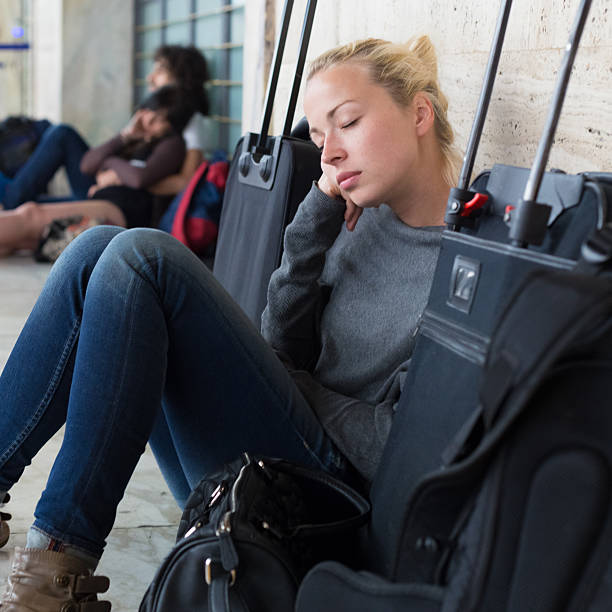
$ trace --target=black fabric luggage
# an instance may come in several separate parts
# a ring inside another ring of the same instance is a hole
[[[597,238],[601,247],[589,252],[593,269],[606,271],[598,277],[590,271],[558,271],[542,268],[531,273],[512,297],[494,334],[483,375],[477,419],[470,426],[472,436],[458,451],[454,460],[424,476],[413,490],[401,536],[402,564],[394,578],[353,571],[335,561],[317,565],[304,579],[298,596],[297,611],[337,612],[343,610],[354,612],[466,612],[475,611],[600,612],[612,608],[612,420],[609,397],[612,378],[612,226]]]
[[[212,272],[259,329],[261,316],[267,300],[267,286],[272,273],[280,263],[285,228],[292,219],[300,202],[304,199],[312,184],[321,174],[320,153],[310,139],[291,136],[291,128],[317,0],[308,0],[300,42],[299,55],[282,135],[271,138],[268,133],[287,33],[294,0],[286,0],[266,100],[261,133],[247,133],[238,143],[231,165],[223,203],[218,240]]]
[[[537,269],[564,271],[573,269],[588,235],[606,223],[612,203],[612,175],[569,175],[543,172],[548,156],[577,45],[590,2],[583,2],[571,36],[538,152],[531,170],[497,166],[476,181],[480,193],[488,198],[485,207],[464,217],[469,227],[456,222],[457,189],[451,193],[447,210],[453,229],[443,233],[441,250],[428,303],[421,320],[412,361],[381,465],[371,491],[373,510],[369,544],[371,565],[388,578],[430,580],[433,576],[414,570],[412,555],[406,544],[410,499],[417,482],[426,474],[455,460],[470,433],[477,414],[485,360],[490,347],[493,331],[506,304],[528,274]],[[516,222],[525,211],[535,211],[531,220],[518,231]],[[544,203],[534,203],[536,196]]]
[[[594,260],[606,258],[606,240],[583,247],[590,232],[605,229],[612,197],[612,174],[569,175],[544,171],[577,45],[591,2],[582,1],[559,76],[547,125],[532,170],[497,166],[477,179],[472,189],[466,189],[476,147],[466,158],[459,187],[451,192],[447,212],[449,230],[445,231],[431,294],[418,331],[414,353],[383,458],[371,490],[372,518],[364,547],[361,577],[337,565],[317,566],[302,584],[298,612],[309,610],[517,610],[612,610],[612,598],[606,595],[595,604],[594,591],[612,580],[602,569],[612,562],[612,542],[607,539],[610,489],[604,474],[612,466],[608,452],[601,453],[605,440],[612,441],[605,413],[610,385],[608,324],[611,312],[600,313],[599,327],[593,323],[594,302],[580,314],[584,320],[566,319],[563,324],[573,332],[586,320],[593,337],[601,326],[602,337],[581,347],[579,334],[566,349],[590,364],[584,372],[568,371],[558,376],[556,360],[543,370],[536,361],[538,378],[506,381],[508,395],[525,394],[512,408],[498,408],[498,415],[510,411],[517,422],[484,418],[481,404],[505,372],[513,373],[520,364],[498,365],[501,372],[490,372],[500,332],[494,333],[506,308],[526,293],[529,307],[519,309],[529,333],[523,337],[512,309],[505,316],[513,321],[508,338],[527,337],[532,353],[522,353],[520,343],[514,352],[514,361],[551,350],[543,324],[557,322],[574,307],[567,301],[564,312],[560,297],[590,283],[572,272],[582,251]],[[509,10],[509,0],[503,6],[476,123],[482,125],[493,75]],[[547,470],[545,454],[557,452],[565,443],[569,452],[563,468]],[[543,281],[546,291],[531,288],[526,279],[538,274],[561,280],[558,285]],[[597,280],[597,299],[607,299],[609,282]],[[572,460],[581,444],[589,458]],[[551,358],[564,361],[567,355],[551,351]],[[590,585],[585,572],[597,568]],[[563,546],[571,531],[578,538]],[[601,547],[592,535],[600,529]],[[472,132],[470,146],[480,138]],[[537,401],[528,395],[538,388]],[[600,456],[599,468],[591,457]],[[482,501],[473,506],[477,492]],[[589,424],[577,427],[583,417]]]

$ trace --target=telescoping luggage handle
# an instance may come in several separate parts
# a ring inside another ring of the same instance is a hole
[[[259,134],[249,133],[244,136],[239,162],[239,178],[240,182],[270,190],[273,186],[282,137],[289,137],[294,116],[314,18],[317,0],[308,0],[305,13],[299,45],[299,52],[291,92],[288,103],[283,131],[281,137],[272,137],[268,135],[284,50],[288,32],[294,0],[286,0],[281,20],[281,27],[276,46],[267,90],[261,129]]]
[[[575,57],[591,4],[591,0],[582,0],[568,42],[551,103],[547,120],[522,198],[516,205],[507,211],[510,222],[510,239],[515,246],[526,247],[530,244],[538,245],[542,243],[546,232],[551,207],[545,204],[537,203],[536,199],[549,155]],[[451,230],[459,230],[462,226],[473,227],[475,217],[487,200],[486,194],[479,194],[468,190],[468,185],[484,120],[497,67],[497,60],[493,57],[500,52],[506,23],[499,27],[503,20],[507,21],[506,11],[510,8],[503,5],[500,15],[500,20],[491,52],[485,80],[462,168],[458,187],[451,189],[445,220]]]
[[[509,236],[514,246],[525,247],[529,244],[539,245],[543,242],[551,209],[548,205],[536,202],[536,200],[553,141],[578,47],[591,5],[591,0],[582,0],[568,41],[549,111],[547,120],[525,188],[523,196],[512,215]]]
[[[451,189],[448,201],[445,222],[451,230],[458,230],[463,226],[471,227],[474,225],[473,214],[487,202],[488,196],[469,190],[469,184],[479,143],[488,109],[502,48],[511,7],[513,0],[503,0],[500,10],[486,69],[481,91],[460,174],[457,187]]]

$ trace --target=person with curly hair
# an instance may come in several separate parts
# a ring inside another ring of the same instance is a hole
[[[209,79],[208,64],[201,52],[192,46],[167,45],[159,48],[155,54],[155,63],[147,78],[148,85],[151,92],[165,86],[171,85],[182,90],[185,102],[192,106],[195,112],[182,134],[185,142],[186,154],[178,169],[149,187],[151,193],[157,195],[173,195],[185,188],[190,178],[203,160],[206,135],[204,117],[209,112],[209,102],[205,84]],[[65,168],[71,192],[64,199],[82,200],[86,198],[92,185],[91,178],[80,169],[81,160],[90,147],[76,129],[68,124],[60,123],[46,128],[34,152],[12,179],[0,174],[0,203],[4,209],[13,209],[26,202],[33,201],[47,201],[43,195],[48,184],[60,167]]]

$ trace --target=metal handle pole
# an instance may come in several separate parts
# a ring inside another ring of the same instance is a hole
[[[257,149],[265,147],[272,115],[273,107],[283,55],[289,27],[294,0],[286,0],[283,10],[281,21],[281,28],[275,50],[272,64],[273,69],[269,79],[263,119],[261,128],[257,144]]]
[[[469,138],[458,183],[458,189],[468,189],[477,151],[487,112],[498,66],[512,2],[512,0],[504,0],[500,11],[483,83],[475,118]]]
[[[547,162],[557,126],[575,57],[591,4],[591,0],[582,0],[567,46],[554,93],[545,128],[541,138],[525,189],[522,201],[535,203]]]
[[[307,7],[302,29],[299,47],[299,54],[296,67],[292,89],[288,105],[284,127],[282,132],[283,136],[288,136],[291,130],[301,82],[310,37],[317,3],[317,0],[309,0]]]

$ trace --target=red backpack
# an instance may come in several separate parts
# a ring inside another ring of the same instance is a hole
[[[204,161],[197,169],[184,190],[176,196],[162,217],[159,228],[170,233],[200,256],[216,240],[223,198],[229,167],[228,161],[217,157],[215,161],[210,162]]]

